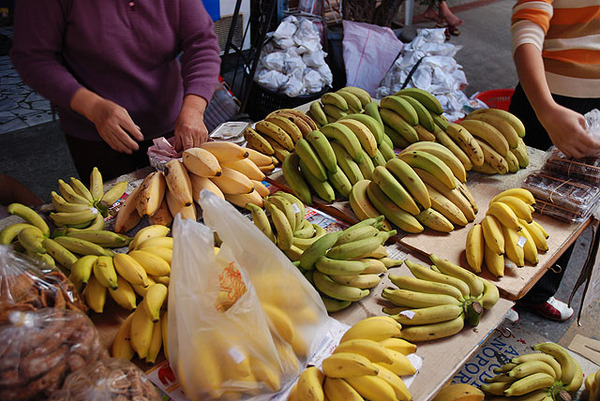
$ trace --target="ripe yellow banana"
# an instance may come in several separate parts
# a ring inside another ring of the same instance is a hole
[[[458,207],[467,220],[467,221],[471,221],[475,220],[475,211],[467,197],[457,188],[451,189],[442,183],[439,179],[428,172],[419,168],[415,168],[414,170],[421,180],[426,184],[426,188],[430,187],[440,193],[457,207]]]
[[[219,187],[223,194],[246,194],[251,192],[254,190],[254,186],[251,180],[246,175],[228,167],[222,166],[222,175],[215,177],[211,177],[210,180]]]
[[[440,258],[433,254],[430,254],[430,258],[437,268],[443,273],[452,276],[465,282],[469,287],[471,296],[477,297],[484,292],[484,284],[479,277],[461,266],[455,264],[446,259]]]
[[[458,304],[446,304],[420,308],[410,309],[401,312],[395,315],[392,315],[393,318],[404,326],[408,326],[423,325],[442,322],[454,319],[463,313],[463,308]]]
[[[485,398],[485,394],[478,388],[468,384],[462,383],[455,383],[441,389],[438,393],[431,401],[483,401]]]
[[[461,207],[457,206],[453,201],[430,185],[425,183],[432,204],[432,208],[440,213],[450,221],[453,225],[465,226],[468,224],[469,220],[463,211],[463,209],[469,213],[469,217],[473,219],[475,217],[468,203],[461,198],[460,195],[455,192],[453,195],[455,200],[459,199]]]
[[[343,148],[348,152],[354,161],[359,162],[362,157],[362,145],[352,130],[343,124],[335,122],[322,126],[320,130],[328,139],[337,141],[342,144]]]
[[[484,155],[480,145],[469,131],[465,127],[451,122],[444,131],[460,148],[469,158],[473,167],[481,166],[484,162]]]
[[[517,217],[524,220],[528,223],[531,223],[533,220],[532,213],[533,211],[531,206],[522,199],[515,196],[507,195],[496,199],[494,202],[498,202],[503,203],[509,206],[513,211]]]
[[[351,386],[343,379],[338,379],[334,378],[326,377],[323,384],[324,393],[329,401],[364,401],[361,395]]]
[[[114,289],[109,287],[108,289],[109,293],[115,302],[119,305],[125,309],[130,310],[135,309],[137,305],[136,294],[133,288],[126,280],[119,276],[117,276],[117,288]]]
[[[134,286],[140,286],[144,288],[148,287],[150,283],[146,272],[140,263],[128,254],[122,253],[117,253],[113,259],[114,266],[117,273],[131,284]]]
[[[484,247],[484,262],[487,269],[496,277],[503,277],[505,269],[505,259],[503,254],[498,254],[497,251],[491,249],[486,241]]]
[[[121,205],[117,214],[114,228],[116,233],[125,233],[133,229],[139,222],[141,218],[137,210],[138,197],[141,190],[141,185],[135,188]]]
[[[79,194],[67,183],[63,180],[59,178],[58,183],[59,192],[66,201],[73,203],[77,203],[90,205],[92,203],[88,199],[83,196]]]
[[[126,190],[128,185],[128,181],[120,181],[114,185],[108,190],[104,193],[99,202],[107,207],[111,206],[122,197]]]
[[[376,375],[372,375],[368,376],[361,376],[348,378],[344,379],[365,399],[376,401],[388,401],[397,400],[396,393],[391,385],[384,379]]]
[[[505,390],[505,395],[509,397],[514,396],[519,396],[552,386],[555,380],[553,376],[546,373],[534,373],[530,375],[517,380],[513,382],[509,388]]]
[[[470,119],[466,119],[458,123],[467,129],[473,136],[483,141],[502,157],[504,157],[509,151],[509,145],[506,139],[502,133],[492,125],[482,120]]]
[[[139,187],[139,192],[137,195],[137,199],[136,206],[139,216],[152,216],[160,206],[164,198],[167,186],[164,173],[160,171],[153,171],[146,176]]]
[[[344,334],[340,340],[340,343],[354,339],[370,339],[374,341],[380,341],[395,337],[400,337],[401,331],[401,325],[389,316],[373,316],[361,320],[353,325]]]
[[[401,337],[411,342],[421,342],[428,341],[451,336],[461,331],[464,326],[464,318],[462,315],[454,319],[448,321],[419,326],[414,326],[403,328]]]
[[[484,291],[482,296],[479,300],[481,306],[485,309],[489,309],[493,307],[497,302],[499,300],[500,296],[498,288],[495,284],[488,280],[482,277],[480,278],[484,285]]]
[[[91,276],[85,288],[84,292],[84,296],[87,304],[94,312],[98,313],[102,313],[105,305],[107,290],[104,286],[99,283],[95,276]]]
[[[483,232],[481,224],[474,224],[469,231],[467,235],[466,244],[466,258],[468,263],[472,270],[476,273],[480,273],[484,257],[484,241]]]
[[[207,150],[213,154],[218,160],[220,164],[222,164],[245,158],[249,156],[247,149],[233,142],[229,141],[213,141],[209,142],[205,142],[200,145],[200,148]]]
[[[54,260],[62,266],[70,270],[72,266],[78,259],[75,255],[63,246],[58,243],[52,239],[49,238],[45,238],[42,243],[48,254],[54,258]]]
[[[104,193],[103,184],[103,179],[101,174],[98,168],[94,166],[90,175],[90,185],[89,189],[94,201],[100,200]]]
[[[505,203],[495,201],[490,203],[486,214],[493,216],[499,221],[501,225],[511,228],[511,229],[519,231],[520,227],[517,216],[511,207]]]
[[[369,295],[370,291],[367,289],[360,289],[355,287],[343,285],[335,282],[329,276],[324,274],[317,270],[315,270],[312,275],[314,284],[319,291],[332,298],[345,301],[351,301],[353,302],[358,301]]]
[[[529,234],[533,240],[537,249],[541,252],[545,252],[549,249],[547,241],[545,236],[542,230],[541,231],[538,225],[531,223],[527,223],[525,220],[519,219],[519,222],[523,228],[523,229],[527,230]]]
[[[40,230],[35,226],[28,224],[28,226],[19,231],[17,237],[20,244],[27,251],[35,254],[36,253],[45,254],[46,250],[43,245],[44,236],[41,230]]]
[[[577,373],[579,364],[572,358],[567,350],[558,344],[551,342],[536,343],[532,348],[536,351],[540,351],[549,355],[550,355],[556,359],[562,368],[561,380],[563,384],[568,386],[574,379]]]
[[[400,289],[404,289],[432,294],[443,294],[451,296],[460,301],[463,297],[462,293],[455,287],[449,284],[412,277],[399,275],[390,274],[388,276],[389,280]]]
[[[377,366],[366,357],[360,354],[352,352],[337,352],[323,360],[322,367],[324,375],[328,377],[345,379],[346,378],[367,375],[377,375],[379,370]]]
[[[472,169],[473,165],[469,157],[454,141],[446,132],[440,129],[436,129],[435,134],[438,142],[447,148],[460,160],[466,171],[470,171]]]
[[[192,194],[192,184],[186,168],[183,163],[177,159],[173,159],[165,165],[165,178],[169,193],[182,204],[185,206],[189,206],[193,204],[194,200]]]
[[[130,331],[131,333],[131,321],[133,317],[133,312],[124,319],[116,333],[113,342],[111,346],[111,356],[114,358],[121,358],[127,360],[131,360],[133,357],[135,352],[131,345]]]
[[[160,323],[155,324],[152,332],[152,335],[146,358],[144,362],[153,364],[155,363],[159,353],[162,348],[163,343],[161,325]]]
[[[246,127],[243,133],[246,142],[247,149],[253,149],[265,155],[270,156],[276,154],[271,144],[259,133],[251,127]]]
[[[435,176],[450,189],[456,188],[456,182],[454,174],[450,168],[441,159],[434,155],[421,150],[415,150],[411,151],[403,151],[397,156],[406,162],[414,168],[419,168],[426,171]]]
[[[140,249],[142,244],[146,241],[150,239],[159,238],[165,238],[171,232],[170,228],[165,226],[159,225],[149,225],[139,230],[134,236],[132,240],[129,244],[129,250]]]
[[[525,202],[530,205],[535,205],[535,199],[532,193],[528,190],[524,188],[511,188],[501,192],[493,197],[490,201],[490,203],[495,201],[505,196],[513,196],[517,197],[521,199]]]
[[[412,397],[406,385],[399,375],[384,366],[378,365],[379,371],[377,376],[381,378],[391,386],[394,391],[396,399],[400,401],[411,401]]]
[[[374,135],[371,131],[366,125],[359,121],[351,118],[343,119],[337,121],[341,124],[345,125],[352,130],[352,131],[356,136],[361,144],[363,148],[370,157],[372,157],[376,154],[377,150],[377,141]]]
[[[545,373],[552,376],[555,380],[561,377],[557,378],[555,370],[548,364],[546,362],[539,360],[530,360],[532,361],[523,362],[518,364],[514,368],[507,372],[508,376],[515,379],[519,379],[530,375],[536,373]]]
[[[161,314],[161,309],[167,298],[168,292],[167,286],[159,283],[156,283],[149,286],[144,297],[143,307],[146,308],[146,313],[149,318],[154,322],[158,322]]]
[[[314,401],[320,401],[324,400],[323,382],[324,378],[323,372],[313,365],[303,370],[298,379],[296,391],[299,400]]]
[[[114,265],[112,257],[108,256],[99,256],[96,260],[93,266],[93,272],[94,276],[102,286],[115,290],[118,288],[117,279],[117,274]]]
[[[523,225],[519,224],[520,229],[519,233],[525,240],[523,244],[524,258],[527,262],[535,266],[538,263],[539,259],[538,251],[535,242],[530,233]]]
[[[382,291],[381,297],[393,303],[394,305],[412,308],[421,308],[442,305],[457,305],[458,301],[454,297],[443,294],[434,294],[401,289],[393,289],[387,288]]]
[[[499,255],[503,255],[505,246],[504,241],[504,237],[502,232],[502,228],[500,223],[494,216],[488,214],[482,219],[481,223],[485,244],[491,250],[495,252]]]
[[[7,208],[7,212],[12,215],[16,215],[20,217],[30,224],[36,227],[41,231],[44,236],[49,236],[50,232],[49,228],[45,220],[32,209],[29,207],[20,203],[11,203]]]
[[[445,163],[452,171],[456,178],[458,178],[462,183],[466,182],[466,171],[464,166],[460,159],[445,146],[437,142],[421,141],[412,144],[403,150],[406,151],[421,150],[431,154],[437,157]]]
[[[518,144],[519,135],[515,129],[503,116],[490,114],[489,112],[480,112],[476,113],[469,113],[465,118],[465,120],[477,120],[485,122],[497,129],[500,133],[506,140],[508,145],[512,148],[516,148]]]
[[[147,274],[154,276],[164,276],[170,274],[170,266],[165,260],[154,254],[144,250],[133,250],[128,253],[128,255],[137,261],[143,268]]]
[[[409,269],[414,276],[421,279],[426,280],[449,284],[457,288],[461,293],[463,297],[467,297],[470,293],[470,289],[466,282],[462,280],[449,275],[438,272],[414,262],[407,259],[404,263]]]
[[[423,210],[418,214],[415,217],[419,222],[423,226],[431,229],[436,231],[448,233],[454,230],[454,226],[450,220],[449,220],[442,214],[436,210],[431,207]]]
[[[479,109],[469,113],[469,118],[474,117],[479,115],[483,115],[498,116],[509,123],[516,131],[519,137],[525,136],[525,128],[523,124],[516,116],[509,112],[501,109],[493,108],[489,108],[485,109]]]
[[[132,348],[133,348],[141,359],[145,359],[147,357],[149,348],[152,340],[152,335],[155,325],[156,325],[147,314],[146,309],[140,305],[133,313],[133,316],[131,322],[131,328],[130,335]]]

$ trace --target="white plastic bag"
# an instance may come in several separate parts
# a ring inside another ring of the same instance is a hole
[[[268,400],[276,392],[293,382],[326,335],[330,319],[318,293],[289,260],[263,233],[230,204],[207,191],[202,191],[200,201],[206,225],[190,220],[175,219],[173,231],[175,239],[169,293],[169,361],[182,386],[187,397],[193,400],[227,399],[228,395],[243,393],[252,400]],[[218,255],[213,251],[214,230],[222,241]]]

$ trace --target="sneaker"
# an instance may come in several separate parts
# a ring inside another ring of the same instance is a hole
[[[520,317],[517,311],[514,310],[514,308],[511,308],[507,313],[505,317],[506,320],[513,324],[515,324],[519,321]]]
[[[564,322],[570,319],[574,313],[574,310],[565,303],[551,296],[547,301],[541,304],[535,305],[533,308],[542,316],[548,319]]]

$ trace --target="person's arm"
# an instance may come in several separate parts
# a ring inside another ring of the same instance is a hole
[[[514,53],[514,58],[519,80],[535,112],[538,119],[547,132],[553,144],[567,156],[578,158],[589,156],[598,156],[600,152],[600,142],[586,133],[585,118],[581,114],[557,104],[553,99],[546,80],[543,61],[541,52],[534,44],[526,43],[517,48]]]
[[[218,83],[220,63],[220,49],[217,37],[214,31],[212,21],[201,2],[194,0],[181,0],[180,21],[180,35],[183,52],[181,59],[184,85],[184,100],[175,127],[176,149],[183,150],[200,145],[208,139],[208,132],[204,122],[204,112]]]

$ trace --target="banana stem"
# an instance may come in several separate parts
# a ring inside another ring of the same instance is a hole
[[[465,323],[472,326],[477,326],[483,313],[483,308],[481,304],[475,299],[471,299],[466,301],[463,305],[464,310],[465,314]]]

